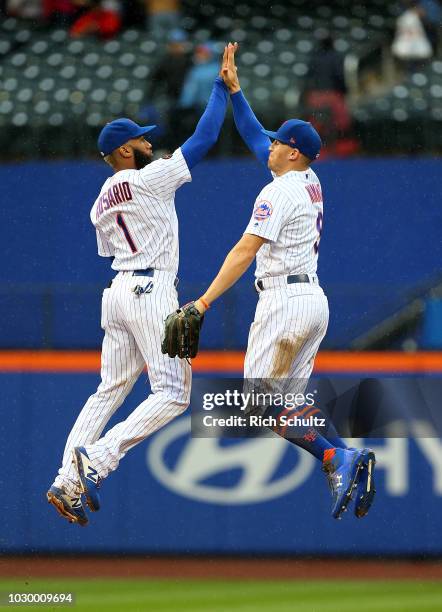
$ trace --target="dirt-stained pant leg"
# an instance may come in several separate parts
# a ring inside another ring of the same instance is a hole
[[[329,314],[327,299],[319,285],[297,284],[275,289],[269,289],[260,293],[254,321],[251,326],[248,341],[244,370],[245,385],[247,389],[259,387],[270,393],[304,393],[313,368],[315,357],[327,329]]]

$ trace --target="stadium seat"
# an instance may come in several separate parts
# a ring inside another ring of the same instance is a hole
[[[135,29],[128,29],[122,33],[122,40],[129,43],[133,43],[137,42],[140,38],[141,37],[141,33],[139,30]]]
[[[68,32],[64,29],[56,29],[50,33],[50,39],[53,43],[60,44],[65,42],[68,38]]]

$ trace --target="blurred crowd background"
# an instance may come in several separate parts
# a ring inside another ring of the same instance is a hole
[[[356,1],[336,0],[332,2],[297,0],[279,2],[231,0],[201,2],[192,0],[2,0],[0,35],[0,157],[7,158],[95,155],[96,135],[103,123],[122,114],[160,126],[156,144],[171,150],[189,135],[206,102],[225,41],[233,39],[240,43],[238,63],[242,86],[260,119],[275,126],[289,115],[311,119],[320,130],[326,145],[325,154],[344,157],[361,153],[440,152],[442,148],[442,63],[440,37],[442,10],[439,0]],[[221,155],[241,154],[245,152],[230,119],[214,154]],[[25,128],[29,138],[15,137]]]

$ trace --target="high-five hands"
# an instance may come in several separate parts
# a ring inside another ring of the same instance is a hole
[[[235,64],[235,53],[238,48],[238,43],[229,43],[225,48],[220,75],[223,79],[231,94],[240,91],[240,85],[237,73],[237,68]]]

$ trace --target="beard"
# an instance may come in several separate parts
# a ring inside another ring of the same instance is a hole
[[[137,170],[141,170],[142,169],[147,165],[151,163],[152,159],[152,153],[148,154],[144,153],[139,150],[134,148],[133,150],[134,158],[135,165]]]

